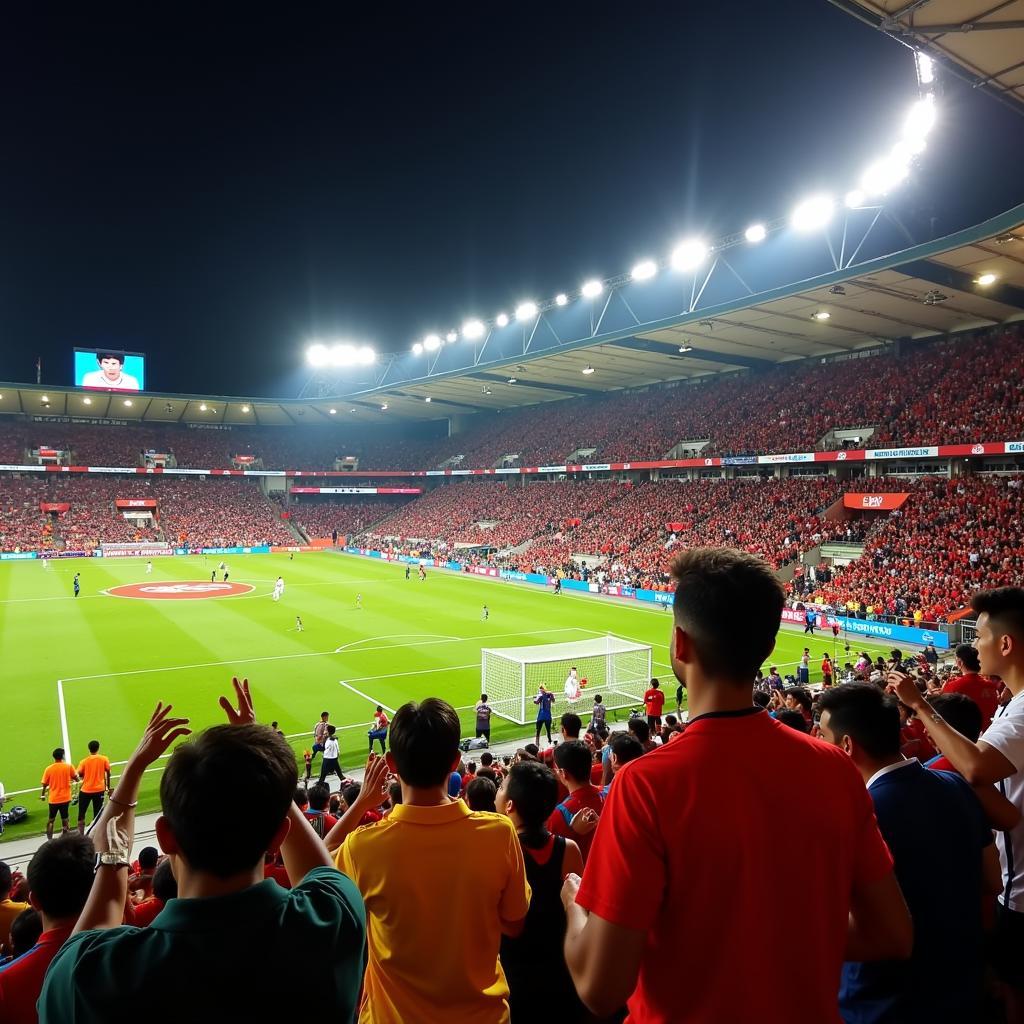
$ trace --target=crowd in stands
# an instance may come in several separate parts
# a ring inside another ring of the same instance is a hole
[[[671,568],[677,587],[669,655],[689,716],[665,715],[665,691],[655,679],[643,697],[645,715],[612,732],[595,712],[588,724],[569,709],[560,718],[560,743],[529,744],[502,758],[487,750],[463,757],[458,712],[437,697],[403,704],[386,724],[387,757],[370,754],[360,785],[343,778],[337,794],[321,783],[300,785],[295,754],[273,723],[259,725],[247,679],[219,702],[227,721],[191,737],[186,709],[158,705],[87,836],[70,830],[39,846],[22,877],[0,862],[0,991],[0,1016],[13,1024],[121,1024],[144,1012],[157,1024],[181,1019],[181,1001],[167,997],[187,977],[196,1019],[279,1019],[295,1012],[296,978],[309,979],[317,1018],[360,1022],[557,1020],[746,1021],[863,1024],[1014,1024],[1024,1007],[1024,866],[1011,855],[1024,830],[1024,589],[1002,588],[974,594],[979,640],[956,650],[957,675],[944,680],[926,649],[915,666],[897,649],[875,665],[867,654],[816,694],[760,672],[777,634],[785,593],[769,564],[733,547],[679,552]],[[131,857],[140,782],[162,760],[158,845]],[[799,865],[799,887],[765,884],[766,865]],[[338,742],[324,711],[314,752],[335,763]],[[223,813],[223,792],[257,793],[242,816]],[[799,955],[799,983],[781,983],[778,956]],[[70,769],[49,782],[51,822],[71,795],[55,787]],[[800,779],[801,800],[778,779]],[[538,725],[551,708],[538,692]]]
[[[53,524],[51,517],[40,510],[40,503],[49,500],[47,481],[34,478],[17,478],[12,476],[4,479],[0,485],[0,550],[7,551],[30,550],[54,547]]]
[[[291,522],[304,532],[308,538],[329,538],[335,530],[340,537],[360,533],[368,530],[377,523],[395,513],[397,509],[408,503],[409,499],[396,496],[390,500],[357,498],[350,500],[300,500],[290,504]]]
[[[146,449],[173,455],[177,467],[229,468],[237,455],[251,456],[265,469],[333,469],[336,459],[354,455],[362,470],[436,468],[455,459],[462,468],[562,465],[576,452],[578,463],[663,459],[683,444],[686,456],[809,451],[818,447],[841,448],[844,443],[826,440],[834,429],[863,429],[872,446],[898,446],[1017,439],[1024,435],[1024,384],[1008,370],[1024,361],[1024,330],[1017,324],[931,341],[904,342],[902,350],[855,352],[841,362],[800,361],[726,376],[716,375],[634,391],[616,391],[473,416],[464,432],[442,437],[441,422],[416,425],[417,434],[394,423],[369,428],[356,426],[234,427],[229,430],[192,429],[179,425],[132,424],[121,426],[4,421],[0,426],[0,456],[6,464],[22,464],[28,450],[44,445],[70,451],[77,465],[130,466],[143,465]],[[970,365],[970,386],[964,386],[963,366]]]

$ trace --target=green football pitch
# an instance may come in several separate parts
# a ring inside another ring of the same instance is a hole
[[[429,569],[427,580],[406,579],[404,565],[329,552],[226,557],[232,582],[253,588],[238,596],[192,600],[116,597],[107,591],[127,584],[170,585],[180,581],[209,581],[222,556],[191,556],[155,559],[149,576],[143,560],[91,559],[0,563],[0,635],[3,645],[4,700],[0,717],[0,776],[11,804],[25,803],[29,820],[6,830],[4,840],[41,832],[46,820],[38,797],[40,778],[54,747],[66,746],[76,764],[96,738],[117,772],[133,749],[158,699],[170,703],[198,729],[223,721],[217,698],[231,692],[231,676],[249,677],[259,719],[278,722],[298,754],[310,746],[312,725],[325,708],[340,730],[342,767],[361,766],[368,748],[366,734],[376,703],[394,710],[407,700],[439,695],[459,708],[465,735],[473,735],[473,705],[480,695],[481,647],[506,647],[589,640],[609,634],[652,645],[653,671],[662,678],[672,710],[675,687],[665,652],[672,618],[661,608],[604,600]],[[805,643],[801,633],[782,631],[772,661],[792,672]],[[140,811],[156,810],[161,767],[150,769],[140,797]],[[532,736],[532,727],[495,719],[491,742]],[[832,637],[818,637],[810,644],[815,666],[825,651],[833,653]],[[285,596],[275,602],[270,594],[278,574],[286,580]],[[81,595],[73,597],[74,573],[81,572]],[[854,649],[883,650],[853,639]],[[296,631],[295,616],[300,615],[305,629]]]

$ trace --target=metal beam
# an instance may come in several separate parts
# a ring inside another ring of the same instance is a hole
[[[656,354],[670,358],[681,359],[692,359],[715,362],[721,365],[751,368],[764,368],[774,366],[774,361],[750,356],[732,355],[694,348],[685,353],[679,353],[676,345],[632,337],[613,340],[606,343],[608,345]]]
[[[517,381],[516,387],[532,388],[540,390],[544,390],[578,396],[589,394],[600,393],[600,389],[591,389],[562,385],[523,378],[514,373],[510,373],[503,376],[497,374],[482,372],[478,372],[466,375],[471,378],[492,383],[507,384],[509,377],[515,376]]]
[[[392,391],[387,393],[394,397],[406,398],[411,400],[424,402],[424,404],[438,405],[443,404],[451,406],[455,408],[477,411],[486,410],[490,406],[485,406],[466,403],[448,399],[437,395],[431,395],[431,402],[426,404],[424,395],[413,394],[403,391]]]
[[[972,275],[956,268],[921,258],[893,268],[897,272],[943,287],[964,292],[1008,306],[1024,310],[1024,289],[1014,285],[996,282],[988,286],[977,285]]]

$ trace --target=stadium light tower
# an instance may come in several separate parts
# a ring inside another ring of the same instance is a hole
[[[831,219],[834,205],[832,197],[826,194],[820,194],[811,197],[798,204],[794,209],[791,216],[792,227],[797,231],[806,232],[812,231],[825,227]]]
[[[632,280],[637,281],[643,281],[648,280],[656,275],[658,267],[655,261],[648,259],[638,263],[632,268],[631,275]]]
[[[562,307],[568,304],[568,296],[564,293],[559,293],[555,298],[555,302],[557,306]]]
[[[330,352],[326,345],[319,343],[314,343],[308,347],[306,354],[307,360],[312,366],[319,368],[328,366],[331,358]]]
[[[467,340],[474,341],[480,339],[485,333],[485,325],[479,319],[471,319],[464,322],[462,326],[462,336]]]
[[[671,263],[673,268],[678,271],[687,271],[694,270],[704,262],[708,254],[708,246],[702,239],[688,239],[676,246],[671,255]]]
[[[581,293],[584,297],[592,299],[601,295],[604,289],[603,282],[598,279],[590,279],[584,283],[581,289]]]
[[[537,316],[538,308],[536,303],[528,300],[521,303],[516,307],[515,314],[517,321],[522,322],[532,320]]]
[[[750,226],[745,231],[744,236],[747,242],[753,244],[761,243],[766,237],[767,231],[763,224],[758,223]]]
[[[441,338],[436,334],[428,334],[423,341],[423,346],[426,351],[431,352],[437,351],[441,345]]]
[[[497,327],[502,328],[506,327],[509,322],[509,318],[507,314],[503,313],[499,313],[495,321]]]

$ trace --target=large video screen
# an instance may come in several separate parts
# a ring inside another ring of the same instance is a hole
[[[76,386],[90,389],[116,391],[142,391],[145,387],[145,358],[144,354],[121,351],[116,349],[76,349],[74,351],[74,382]]]

